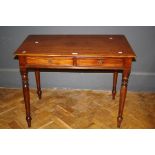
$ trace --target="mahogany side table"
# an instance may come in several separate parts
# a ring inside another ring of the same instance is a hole
[[[117,79],[119,71],[122,71],[122,82],[120,92],[119,108],[118,112],[117,123],[117,127],[120,127],[123,119],[123,112],[127,90],[128,79],[131,71],[131,67],[133,59],[135,59],[136,56],[124,35],[29,35],[21,45],[15,52],[15,56],[17,56],[19,60],[19,65],[22,79],[23,91],[26,113],[26,119],[29,127],[31,127],[30,101],[29,89],[28,74],[28,69],[34,69],[35,73],[36,80],[37,86],[37,93],[40,100],[42,94],[40,82],[40,69],[57,69],[84,70],[107,70],[113,72],[113,79],[112,98],[115,100]]]

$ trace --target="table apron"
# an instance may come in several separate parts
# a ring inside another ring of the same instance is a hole
[[[109,69],[107,70],[121,69],[121,71],[124,67],[124,59],[122,58],[113,58],[95,57],[84,57],[80,58],[74,57],[33,57],[28,56],[25,60],[25,64],[27,68],[50,68],[67,69],[65,68],[70,69]]]

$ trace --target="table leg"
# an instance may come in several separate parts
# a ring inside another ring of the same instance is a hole
[[[113,82],[112,95],[112,99],[115,99],[116,93],[117,80],[118,76],[118,71],[114,71],[113,76]]]
[[[122,76],[122,81],[120,93],[119,108],[117,120],[117,127],[119,127],[120,128],[122,120],[123,120],[123,115],[122,117],[123,113],[123,112],[125,101],[127,90],[128,80],[130,72],[130,70],[124,70]]]
[[[39,99],[41,99],[42,91],[41,90],[40,77],[40,71],[39,70],[35,70],[35,75],[37,87],[37,92]]]
[[[28,75],[27,69],[25,68],[23,69],[22,67],[21,72],[22,81],[23,89],[23,93],[25,104],[26,114],[26,118],[28,125],[28,127],[31,127],[31,121],[30,106],[30,99],[29,90]]]

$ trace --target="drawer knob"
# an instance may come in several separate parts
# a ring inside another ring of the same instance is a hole
[[[103,64],[104,63],[103,59],[99,59],[101,60],[98,60],[98,64]]]

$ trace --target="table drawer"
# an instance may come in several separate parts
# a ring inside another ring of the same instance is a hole
[[[68,57],[27,57],[27,65],[31,65],[36,66],[34,65],[39,66],[71,66],[73,65],[73,61],[72,58]]]
[[[123,67],[123,59],[117,58],[80,58],[78,59],[77,60],[77,66],[84,67],[93,67],[97,66],[101,67],[105,67],[112,68],[110,67],[119,68]]]

